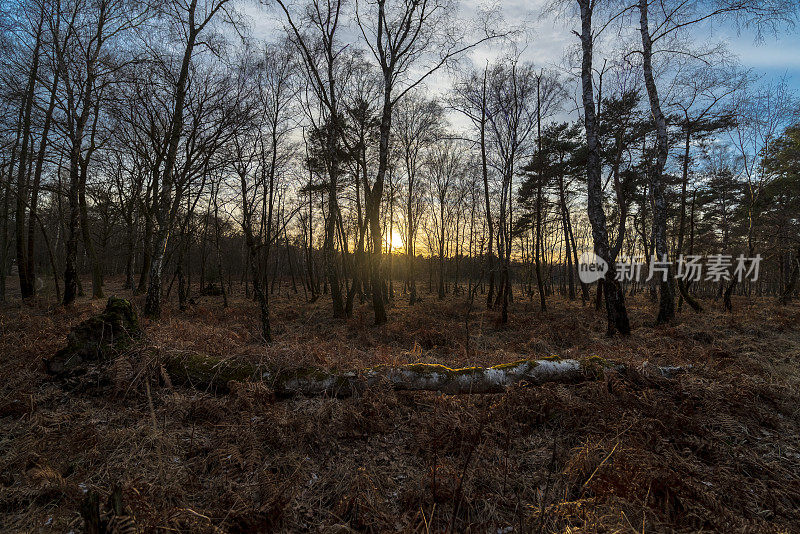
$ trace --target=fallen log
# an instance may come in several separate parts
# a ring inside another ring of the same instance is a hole
[[[271,369],[234,358],[218,358],[194,352],[180,352],[156,356],[156,362],[166,373],[170,382],[178,382],[200,390],[228,392],[230,382],[260,381],[269,386],[277,397],[291,397],[296,395],[345,397],[357,394],[372,386],[385,385],[399,391],[435,391],[447,394],[466,394],[499,393],[518,383],[538,385],[550,382],[577,382],[596,379],[607,372],[626,372],[626,365],[593,356],[582,359],[564,359],[557,356],[535,360],[528,359],[487,367],[451,368],[441,364],[413,363],[397,366],[380,366],[361,370],[337,372],[315,368]],[[134,309],[128,301],[111,297],[104,312],[77,325],[69,334],[67,346],[45,362],[48,373],[62,377],[85,372],[88,367],[105,367],[113,355],[118,355],[131,347],[142,334]],[[646,362],[639,370],[662,377],[672,377],[685,368],[648,366]]]
[[[488,367],[451,368],[438,364],[414,363],[392,367],[382,366],[356,371],[333,372],[315,368],[304,368],[274,371],[229,359],[219,359],[197,354],[168,356],[162,361],[172,381],[189,385],[194,388],[226,393],[229,381],[261,380],[272,389],[276,397],[284,398],[298,395],[344,397],[355,395],[370,387],[383,384],[399,391],[435,391],[447,394],[474,394],[499,393],[518,383],[537,385],[553,382],[572,383],[596,379],[607,372],[624,372],[627,366],[597,357],[581,359],[563,359],[556,357],[537,360],[524,360]],[[666,378],[670,378],[684,371],[683,367],[658,367],[645,364],[639,369]]]

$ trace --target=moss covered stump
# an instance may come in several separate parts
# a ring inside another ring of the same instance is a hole
[[[108,300],[105,310],[100,314],[83,321],[71,330],[67,338],[67,345],[45,362],[48,373],[57,375],[68,374],[80,368],[87,362],[105,362],[114,355],[128,348],[142,333],[136,312],[128,300],[111,296]]]

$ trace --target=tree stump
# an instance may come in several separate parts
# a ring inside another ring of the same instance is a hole
[[[111,296],[108,300],[105,310],[100,314],[83,321],[72,329],[67,338],[67,345],[56,353],[53,357],[45,361],[47,372],[56,375],[70,374],[83,367],[88,362],[106,362],[113,356],[129,347],[133,341],[142,335],[136,312],[128,300]]]

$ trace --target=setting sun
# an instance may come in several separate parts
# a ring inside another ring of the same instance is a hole
[[[390,235],[390,240],[386,243],[386,247],[388,251],[393,252],[400,252],[404,247],[404,241],[402,233],[398,230],[393,230]]]

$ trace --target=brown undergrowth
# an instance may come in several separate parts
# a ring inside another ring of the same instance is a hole
[[[0,531],[82,531],[79,506],[87,491],[96,490],[103,500],[118,483],[141,531],[190,532],[589,532],[736,531],[795,532],[800,530],[800,305],[779,308],[766,299],[738,300],[731,316],[710,301],[702,316],[684,310],[672,326],[652,325],[653,302],[637,298],[629,302],[634,331],[628,339],[603,337],[603,318],[590,306],[553,297],[545,314],[527,300],[514,302],[509,326],[498,326],[496,313],[477,305],[468,319],[463,296],[440,302],[430,295],[412,309],[398,300],[385,327],[373,327],[368,305],[358,306],[351,320],[332,320],[326,298],[308,304],[299,296],[283,294],[273,297],[275,341],[266,347],[258,343],[256,306],[237,294],[225,310],[220,297],[203,297],[185,313],[168,305],[161,322],[144,321],[146,340],[105,369],[62,383],[45,375],[41,361],[62,346],[69,327],[101,310],[104,302],[82,300],[70,311],[43,302],[6,304],[0,313],[3,380],[0,393]],[[504,394],[452,396],[373,389],[352,399],[301,398],[276,402],[264,383],[235,383],[228,395],[218,396],[177,386],[157,363],[159,353],[189,351],[261,362],[277,367],[313,366],[342,369],[418,361],[460,366],[496,364],[525,357],[594,355],[632,364],[693,365],[691,371],[671,381],[635,371],[584,384],[513,388]]]

